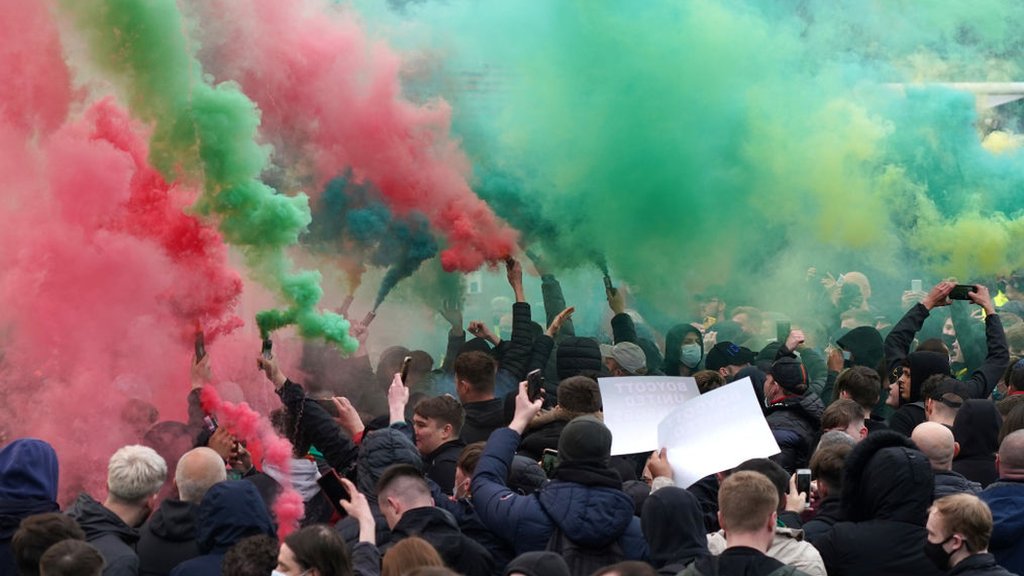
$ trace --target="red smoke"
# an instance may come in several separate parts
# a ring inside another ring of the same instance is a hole
[[[474,271],[484,263],[502,260],[513,251],[517,237],[468,186],[469,162],[450,133],[450,109],[443,101],[424,106],[402,99],[399,79],[400,57],[382,43],[369,40],[354,16],[321,0],[282,2],[275,0],[213,0],[188,7],[210,16],[201,17],[205,65],[223,80],[236,80],[261,109],[265,132],[280,141],[279,158],[292,168],[311,156],[318,188],[350,167],[357,178],[371,181],[398,215],[414,209],[427,215],[434,229],[441,231],[449,244],[441,257],[446,270]],[[228,13],[231,18],[214,18]]]

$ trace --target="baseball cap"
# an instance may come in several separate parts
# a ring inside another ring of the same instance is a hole
[[[622,369],[631,374],[642,374],[645,370],[647,363],[645,354],[639,346],[630,342],[621,342],[613,346],[605,345],[600,346],[602,357],[607,358],[612,358]]]

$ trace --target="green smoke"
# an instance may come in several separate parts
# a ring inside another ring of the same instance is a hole
[[[291,197],[280,195],[259,180],[272,151],[256,142],[260,115],[254,104],[232,83],[212,85],[206,80],[185,32],[187,26],[173,0],[66,0],[62,4],[86,35],[96,63],[122,79],[131,111],[154,127],[150,158],[166,177],[202,181],[204,192],[195,209],[216,218],[226,241],[240,249],[259,279],[277,291],[289,305],[287,309],[259,313],[257,320],[264,337],[271,331],[294,322],[304,337],[323,337],[351,353],[358,344],[348,334],[349,323],[338,315],[318,312],[316,306],[322,294],[318,272],[294,272],[284,249],[295,243],[310,221],[307,196],[301,194]]]
[[[401,14],[383,11],[365,2],[358,5],[383,32],[393,31],[411,49],[427,47],[442,60],[437,67],[460,86],[447,94],[455,100],[456,124],[477,167],[477,188],[502,217],[521,224],[525,237],[537,241],[548,259],[566,267],[592,253],[605,255],[612,270],[666,310],[681,310],[684,296],[712,284],[729,285],[745,298],[795,305],[806,268],[866,269],[893,282],[951,274],[965,279],[1024,267],[1024,255],[1013,249],[1024,237],[1017,191],[1024,182],[1020,150],[1012,148],[996,155],[980,145],[990,120],[1013,132],[1019,119],[994,110],[979,116],[972,94],[935,85],[895,88],[892,83],[1001,81],[1019,78],[1024,61],[1023,10],[1013,1],[866,2],[847,0],[632,2],[583,0],[559,2],[428,2],[407,5]]]

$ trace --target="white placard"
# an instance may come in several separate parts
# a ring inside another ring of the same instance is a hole
[[[599,379],[605,424],[612,433],[613,440],[611,455],[629,454],[655,450],[659,448],[658,424],[667,416],[686,402],[700,396],[695,379],[688,377],[647,376],[643,377],[616,377]]]
[[[673,469],[675,485],[685,488],[711,474],[730,469],[751,458],[765,458],[778,454],[780,450],[765,419],[749,378],[744,378],[689,401],[675,410],[661,422],[658,428],[659,445],[668,448],[667,455]]]

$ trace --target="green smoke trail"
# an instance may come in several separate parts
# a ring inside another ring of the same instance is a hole
[[[306,196],[301,194],[291,197],[280,195],[259,180],[271,151],[257,142],[259,114],[253,103],[231,83],[212,85],[204,80],[202,67],[192,54],[185,31],[186,25],[174,0],[67,0],[61,4],[86,34],[95,60],[106,70],[123,79],[132,113],[153,125],[151,160],[168,179],[182,178],[202,179],[205,192],[196,207],[200,213],[216,217],[226,241],[240,248],[257,277],[279,292],[290,307],[258,313],[257,321],[264,336],[275,329],[295,323],[304,337],[323,337],[351,353],[358,344],[348,334],[349,322],[335,314],[318,312],[315,308],[322,295],[318,271],[294,272],[284,249],[295,242],[311,220]]]
[[[483,75],[487,89],[454,90],[456,125],[482,173],[478,189],[503,217],[515,220],[513,209],[559,225],[557,234],[543,234],[544,254],[561,263],[595,252],[606,255],[612,269],[667,309],[679,309],[680,291],[727,283],[748,297],[792,304],[806,267],[865,268],[902,282],[925,273],[971,277],[1024,268],[1024,257],[1012,246],[1024,239],[1018,191],[1024,180],[1019,149],[994,154],[981,145],[980,118],[972,94],[935,86],[895,89],[889,83],[1010,80],[1021,77],[1024,46],[1018,35],[1024,16],[1017,3],[997,0],[869,3],[851,0],[607,2],[429,2],[407,5],[402,14],[383,12],[364,2],[359,7],[385,31],[398,30],[408,46],[427,46],[447,59],[442,68],[455,78],[467,71]],[[510,175],[517,186],[490,186],[493,173]]]

